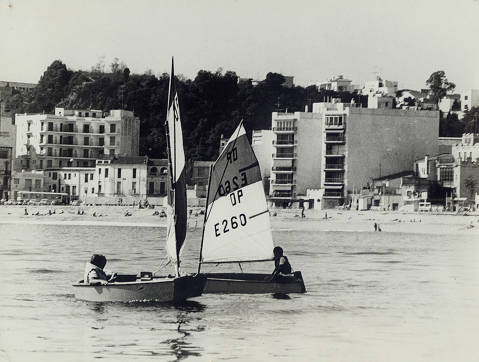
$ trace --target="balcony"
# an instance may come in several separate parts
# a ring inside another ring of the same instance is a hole
[[[330,150],[326,149],[325,157],[344,157],[344,155],[343,151],[339,150]]]
[[[274,185],[286,185],[291,186],[295,184],[294,180],[292,179],[273,179],[275,180],[271,180],[271,184]]]
[[[296,159],[297,157],[297,153],[275,153],[277,154],[272,154],[272,158],[275,159]]]
[[[343,133],[339,134],[326,134],[325,143],[340,143],[340,144],[345,142],[345,137]]]
[[[285,167],[275,166],[277,167],[272,167],[272,172],[275,173],[292,173],[296,171],[296,167],[293,166],[289,167]]]
[[[283,140],[279,139],[281,140],[273,140],[273,145],[276,147],[284,147],[293,146],[297,145],[297,140]]]
[[[325,123],[325,130],[340,130],[344,129],[344,125],[342,122],[341,124]]]
[[[334,164],[325,164],[325,166],[324,170],[344,170],[344,164],[340,163]]]
[[[324,182],[324,183],[337,184],[343,184],[344,182],[344,178],[342,177],[325,177]]]
[[[292,126],[288,127],[273,127],[273,132],[280,133],[293,133],[297,131],[297,127],[295,126]]]

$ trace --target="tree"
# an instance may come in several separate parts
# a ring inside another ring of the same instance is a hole
[[[437,104],[439,104],[440,100],[448,93],[453,91],[455,88],[455,83],[449,82],[446,76],[444,71],[440,70],[432,73],[426,82],[426,85],[430,88],[432,100]]]

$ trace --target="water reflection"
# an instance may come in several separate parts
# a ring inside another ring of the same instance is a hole
[[[164,341],[161,343],[169,345],[171,354],[175,356],[177,362],[192,356],[198,357],[201,356],[201,347],[193,345],[189,340],[192,333],[204,331],[204,327],[199,326],[191,327],[190,325],[193,320],[200,321],[202,317],[198,316],[195,316],[194,313],[203,312],[205,309],[205,305],[194,301],[185,301],[181,303],[175,304],[174,307],[177,311],[177,330],[178,336],[175,338],[171,338]]]

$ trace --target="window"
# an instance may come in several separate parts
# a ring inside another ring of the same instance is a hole
[[[48,122],[48,131],[53,131],[53,122]]]
[[[441,168],[440,171],[440,181],[451,182],[453,181],[454,172],[452,168]]]
[[[40,135],[40,143],[44,143],[44,135],[42,135],[44,134]]]
[[[132,190],[133,194],[136,194],[136,182],[132,182]]]
[[[70,181],[71,177],[71,173],[68,173],[68,178]]]
[[[94,175],[92,172],[90,175],[90,180],[93,180]]]
[[[117,182],[117,187],[116,192],[117,194],[121,194],[121,182]]]
[[[96,112],[92,112],[92,117],[96,118]]]
[[[99,140],[99,146],[104,146],[104,137],[100,137]]]
[[[89,145],[89,137],[84,137],[84,145]]]
[[[95,189],[93,187],[91,190],[92,195],[93,194],[95,193]]]
[[[101,193],[102,191],[101,192],[102,188],[102,187],[99,183],[98,188],[98,193]]]
[[[89,158],[89,151],[88,149],[84,149],[83,152],[83,157],[85,158]]]
[[[89,112],[85,112],[85,117],[89,117]]]
[[[41,131],[44,131],[44,122],[41,122]]]
[[[118,168],[117,173],[117,177],[120,178],[121,176],[121,168]]]
[[[136,168],[133,168],[133,178],[136,178],[136,170],[137,172]]]
[[[110,136],[110,146],[115,146],[115,136]]]
[[[40,160],[40,164],[39,168],[42,169],[43,169],[43,160]]]
[[[19,178],[14,178],[14,184],[17,185],[19,184]]]
[[[107,168],[105,168],[105,174],[104,175],[106,179],[108,177],[108,173],[109,169]]]
[[[76,186],[72,186],[72,195],[76,195]]]
[[[62,165],[62,160],[59,160],[59,166],[61,169]]]
[[[52,168],[52,160],[47,160],[47,168]]]
[[[101,134],[105,133],[105,127],[104,125],[100,125],[99,128],[99,133]]]
[[[35,188],[36,190],[40,190],[41,188],[41,180],[37,179],[35,181]]]
[[[52,173],[52,178],[53,180],[57,180],[57,173],[55,172]]]
[[[84,124],[83,127],[83,133],[89,133],[89,126],[88,124]]]
[[[114,124],[110,124],[110,133],[116,133],[116,125]]]
[[[28,122],[27,125],[27,132],[30,132],[31,130],[31,122]]]
[[[83,175],[86,176],[84,178],[84,182],[87,183],[88,181],[88,174]]]
[[[98,174],[101,175],[101,173],[102,169],[100,167],[98,170]]]
[[[67,179],[67,174],[65,173],[64,172],[63,179]]]
[[[48,142],[49,144],[53,144],[53,135],[48,135]]]

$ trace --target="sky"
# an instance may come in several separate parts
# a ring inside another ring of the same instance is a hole
[[[100,61],[104,61],[107,69],[114,58],[119,58],[135,73],[142,73],[150,69],[157,75],[169,71],[171,55],[175,57],[175,72],[193,79],[199,70],[233,70],[240,76],[262,80],[269,71],[295,76],[295,84],[304,86],[324,81],[340,73],[357,85],[381,75],[383,79],[399,81],[399,88],[424,89],[426,80],[433,71],[444,70],[449,80],[455,83],[457,91],[479,87],[479,0],[261,0],[75,0],[0,0],[0,80],[31,82],[37,82],[44,71],[56,59],[60,59],[70,68],[88,70]]]

